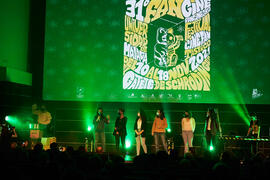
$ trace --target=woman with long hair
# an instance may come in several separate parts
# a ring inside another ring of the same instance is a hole
[[[115,136],[116,148],[117,152],[121,151],[120,150],[119,146],[121,141],[122,148],[121,148],[124,154],[125,152],[125,140],[127,133],[126,125],[127,123],[127,118],[124,114],[124,109],[120,108],[118,111],[119,116],[117,118],[115,122],[115,126],[113,134]]]
[[[140,147],[141,145],[143,149],[145,154],[147,153],[147,147],[145,142],[146,128],[146,117],[143,111],[141,110],[137,113],[137,117],[134,126],[135,135],[136,139],[136,148],[137,156],[141,155],[140,154]]]
[[[219,132],[221,136],[222,134],[222,130],[220,124],[218,110],[213,108],[209,108],[207,112],[207,117],[205,123],[205,134],[207,146],[207,149],[210,149],[211,144],[212,144],[214,148],[216,144],[216,133]]]
[[[155,148],[157,153],[160,149],[160,146],[159,139],[161,139],[163,147],[166,152],[168,152],[167,147],[166,139],[165,134],[165,129],[168,127],[167,120],[165,117],[163,110],[159,109],[160,110],[157,110],[155,118],[153,123],[152,130],[152,136],[154,136],[155,144]]]

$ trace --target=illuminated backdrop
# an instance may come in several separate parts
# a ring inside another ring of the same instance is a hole
[[[46,100],[133,102],[168,102],[201,103],[235,103],[266,104],[270,102],[269,91],[269,48],[269,15],[265,1],[243,0],[236,1],[230,0],[219,0],[215,1],[205,0],[113,0],[100,0],[96,1],[90,0],[48,0],[46,8],[46,28],[44,74],[44,84],[43,95]]]

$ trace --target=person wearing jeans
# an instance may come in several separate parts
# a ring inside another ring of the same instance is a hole
[[[195,129],[196,123],[195,125],[195,120],[192,116],[190,112],[186,111],[185,110],[184,116],[181,123],[182,125],[182,136],[184,144],[184,153],[190,152],[189,151],[189,149],[193,147],[193,134]]]
[[[102,146],[103,153],[104,152],[106,151],[105,146],[105,124],[109,124],[110,118],[110,117],[108,114],[106,118],[104,114],[103,115],[103,110],[102,108],[98,108],[97,113],[93,120],[93,124],[95,129],[95,150],[100,146]]]
[[[159,143],[159,139],[161,139],[162,144],[165,151],[168,153],[166,139],[165,134],[165,130],[168,126],[167,121],[165,117],[164,112],[162,110],[158,110],[156,114],[156,116],[153,123],[152,130],[152,136],[154,136],[155,146],[155,148],[157,153],[160,149],[161,144]]]
[[[136,148],[137,156],[141,155],[140,154],[140,150],[141,146],[140,148],[141,145],[143,149],[145,154],[147,153],[147,147],[145,143],[145,138],[146,140],[145,136],[146,132],[145,134],[146,126],[146,118],[142,110],[139,111],[141,112],[138,112],[136,120],[134,126],[135,135],[136,139]]]

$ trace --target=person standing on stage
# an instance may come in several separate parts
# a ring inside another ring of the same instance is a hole
[[[167,147],[166,139],[165,134],[165,130],[168,126],[167,121],[165,117],[164,112],[161,110],[157,110],[155,118],[153,123],[152,130],[152,136],[154,136],[155,146],[156,152],[160,151],[159,150],[160,142],[159,144],[159,139],[161,139],[163,147],[166,152],[168,152]]]
[[[193,140],[196,123],[195,125],[195,119],[193,118],[191,113],[187,111],[185,111],[184,116],[182,119],[181,123],[182,125],[182,136],[184,144],[184,153],[185,153],[189,152],[189,148],[192,148],[193,146]]]
[[[260,129],[259,122],[256,116],[257,115],[251,115],[250,118],[251,118],[250,125],[248,131],[247,136],[252,136],[254,138],[259,138],[260,134]]]
[[[116,148],[116,149],[119,153],[120,147],[119,149],[120,141],[121,141],[122,150],[125,152],[125,140],[127,133],[126,127],[127,121],[127,117],[124,116],[124,109],[120,108],[118,111],[119,116],[117,118],[115,122],[115,126],[113,134],[115,136]]]
[[[216,145],[216,135],[218,131],[220,134],[221,137],[222,135],[222,131],[220,123],[219,118],[218,110],[216,110],[216,113],[214,108],[209,108],[207,112],[207,117],[205,121],[205,138],[206,136],[207,149],[209,149],[212,142],[212,146],[215,147]]]
[[[103,110],[102,108],[98,108],[97,113],[93,120],[93,123],[95,131],[95,150],[101,145],[103,152],[105,152],[105,141],[106,143],[105,136],[105,123],[109,125],[110,117],[108,114],[106,118],[104,114],[103,115]]]
[[[260,127],[259,122],[256,115],[255,114],[251,114],[250,119],[251,119],[250,124],[248,131],[247,136],[250,136],[252,138],[259,138],[260,136]],[[251,151],[254,155],[255,154],[258,152],[258,143],[257,141],[253,141],[252,143],[251,141]]]
[[[136,122],[135,120],[134,128],[136,140],[136,148],[137,156],[141,155],[140,154],[140,149],[141,147],[140,148],[141,144],[144,151],[145,155],[147,152],[147,147],[145,143],[145,136],[146,132],[145,134],[146,126],[146,117],[143,111],[141,110],[140,110],[137,115]]]
[[[48,130],[49,132],[49,127],[48,127],[51,122],[52,117],[51,116],[50,112],[48,112],[45,105],[41,105],[41,106],[42,107],[38,108],[37,104],[33,104],[35,105],[32,105],[32,113],[38,116],[37,121],[40,131],[41,129],[43,133],[43,135],[41,136],[45,137],[49,135],[48,132],[49,134]]]

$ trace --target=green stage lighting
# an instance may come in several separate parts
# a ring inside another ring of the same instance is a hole
[[[87,129],[88,132],[89,130],[89,133],[92,129],[93,128],[89,125]]]
[[[209,148],[210,151],[214,151],[214,148],[212,144]]]
[[[10,120],[10,117],[9,116],[5,116],[5,120],[8,121]]]
[[[167,130],[168,133],[171,133],[171,129],[169,127]]]
[[[131,147],[131,143],[130,140],[126,140],[125,145],[126,150],[127,149]]]
[[[125,161],[128,162],[132,162],[133,161],[132,156],[128,155],[125,156]]]
[[[6,121],[11,125],[15,127],[23,127],[23,125],[22,121],[18,116],[14,115],[10,116],[12,115],[8,115],[6,116],[5,117],[5,121]]]
[[[29,125],[29,129],[32,129],[33,127],[31,123]]]

